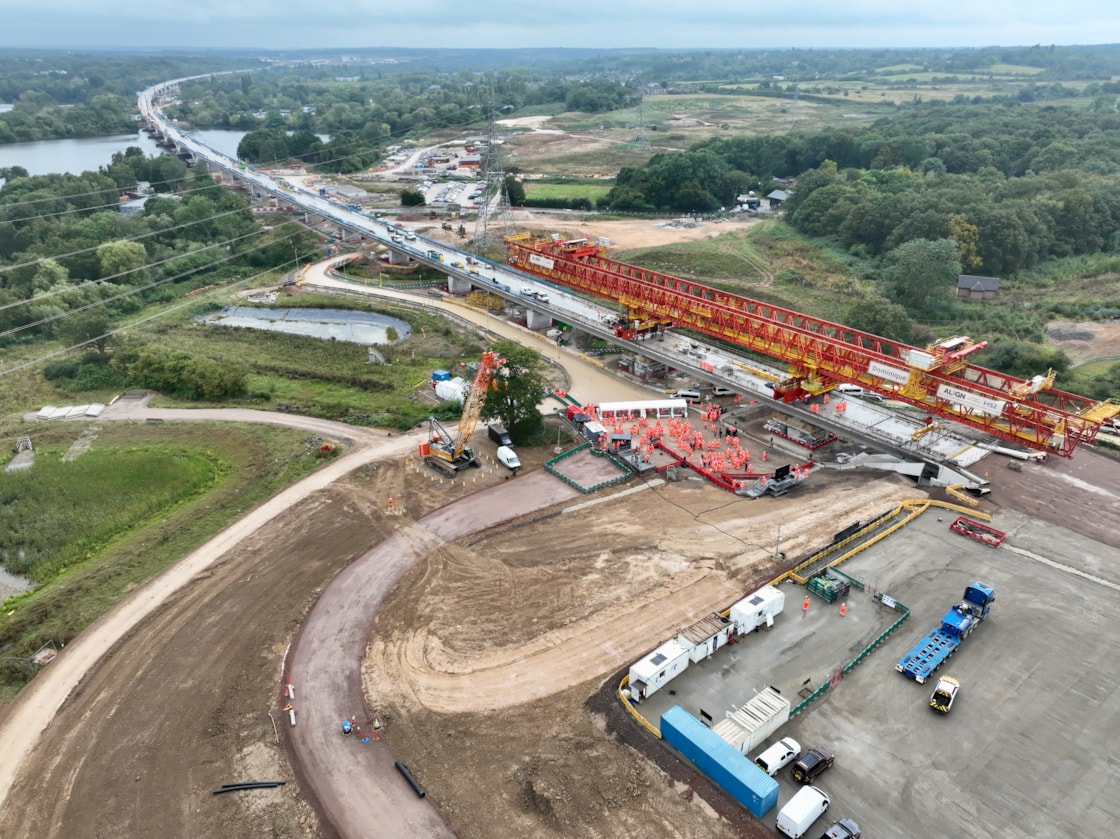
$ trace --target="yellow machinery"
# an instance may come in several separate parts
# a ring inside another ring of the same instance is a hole
[[[452,476],[472,465],[477,465],[475,453],[467,444],[476,427],[480,417],[486,394],[501,360],[494,352],[486,351],[483,355],[469,391],[465,396],[463,410],[455,436],[446,431],[434,416],[429,418],[429,436],[428,449],[424,458],[427,463],[445,474]]]

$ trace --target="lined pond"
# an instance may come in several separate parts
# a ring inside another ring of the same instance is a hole
[[[330,309],[290,308],[228,307],[198,319],[203,323],[289,333],[323,339],[369,345],[385,345],[401,341],[411,336],[410,325],[405,321],[377,313]],[[389,329],[396,330],[394,340],[389,339]]]

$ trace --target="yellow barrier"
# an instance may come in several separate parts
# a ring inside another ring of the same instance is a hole
[[[834,567],[854,556],[866,548],[877,543],[912,521],[932,507],[946,509],[968,515],[988,522],[992,520],[992,515],[947,502],[924,499],[916,499],[901,503],[890,515],[896,515],[906,510],[911,510],[905,518],[829,562],[826,567]],[[800,585],[808,584],[808,578],[800,576],[796,572],[812,562],[802,564],[776,578],[770,584],[775,586],[789,578]],[[838,544],[843,545],[860,538],[868,528],[873,527],[878,523],[873,523],[867,528],[863,528]]]
[[[622,691],[628,684],[629,678],[628,673],[621,681],[617,690],[616,694],[624,707],[638,723],[648,730],[652,734],[659,739],[661,739],[661,733],[634,708],[629,699]]]

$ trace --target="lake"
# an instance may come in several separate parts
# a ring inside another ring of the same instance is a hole
[[[21,166],[32,175],[59,173],[79,174],[85,171],[97,171],[100,167],[109,165],[115,152],[124,152],[129,146],[138,146],[147,156],[157,156],[164,152],[145,132],[90,138],[50,140],[24,143],[0,144],[0,167]],[[235,158],[238,146],[246,131],[223,129],[200,129],[189,132],[190,136],[213,149]],[[329,135],[319,134],[319,139],[329,142]],[[0,110],[10,110],[11,106],[0,105]]]

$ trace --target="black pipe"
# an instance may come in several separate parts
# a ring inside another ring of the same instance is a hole
[[[399,759],[395,764],[396,769],[401,773],[412,787],[418,797],[423,798],[426,796],[426,792],[409,770]]]
[[[274,788],[285,784],[287,782],[281,781],[274,781],[270,782],[251,782],[235,784],[226,784],[218,789],[212,791],[212,794],[217,795],[234,791],[239,791]]]

